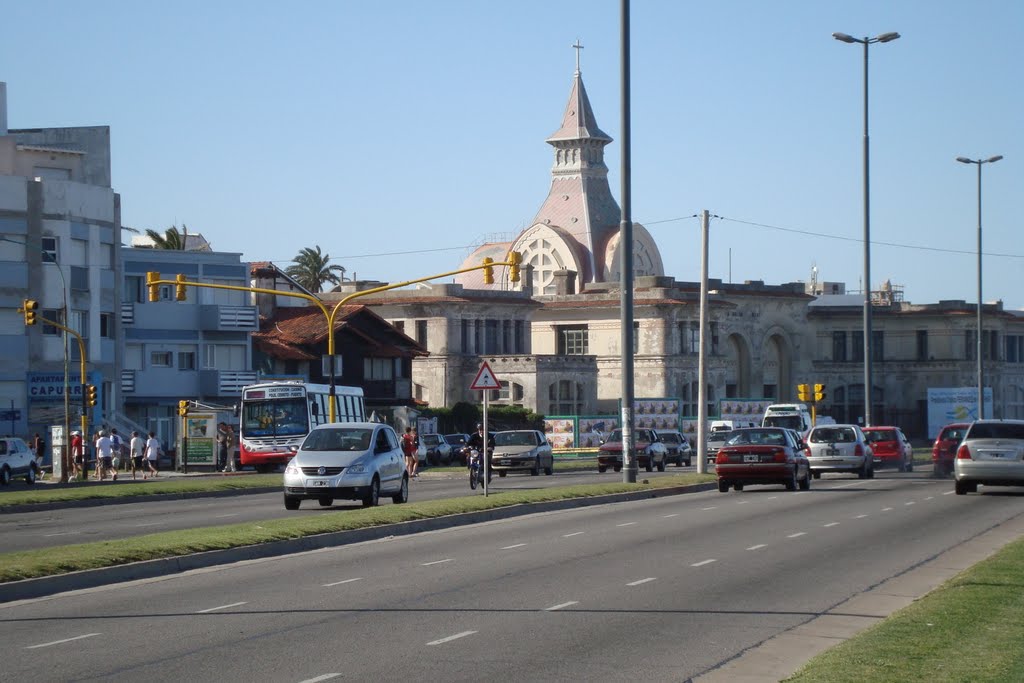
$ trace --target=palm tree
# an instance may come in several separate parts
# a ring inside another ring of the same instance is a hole
[[[169,250],[185,250],[187,238],[187,226],[183,224],[181,233],[177,227],[173,225],[162,234],[152,229],[147,229],[146,234],[153,242],[153,248]]]
[[[322,254],[321,249],[318,244],[315,249],[306,247],[293,259],[294,265],[289,266],[285,272],[303,287],[313,293],[320,293],[324,283],[338,284],[341,280],[336,273],[341,273],[341,277],[344,277],[345,270],[341,265],[329,265],[330,258],[328,254]]]

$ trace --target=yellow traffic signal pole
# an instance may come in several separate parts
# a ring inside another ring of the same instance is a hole
[[[74,336],[78,343],[80,351],[80,377],[82,397],[82,406],[80,419],[83,443],[83,459],[82,476],[83,480],[87,479],[87,459],[85,455],[88,436],[88,418],[86,402],[87,381],[86,366],[86,353],[84,341],[81,335],[75,331],[57,322],[38,316],[38,320],[64,331]],[[19,312],[25,313],[31,310],[33,314],[30,323],[26,314],[26,324],[35,324],[36,317],[34,313],[34,308],[22,307]],[[62,459],[62,471],[61,482],[67,481],[68,466],[66,460]],[[67,451],[70,455],[70,434],[66,434],[65,439],[68,446]]]
[[[195,282],[185,280],[184,276],[179,274],[175,280],[162,280],[157,272],[147,272],[147,285],[149,289],[149,301],[158,301],[156,286],[166,284],[176,286],[178,295],[183,292],[183,287],[197,287],[261,293],[305,299],[315,304],[325,316],[327,322],[328,352],[331,362],[329,401],[329,422],[336,422],[336,401],[334,367],[335,346],[334,331],[334,324],[338,311],[346,304],[353,299],[436,279],[483,269],[485,282],[493,282],[493,266],[508,266],[511,281],[515,282],[519,280],[522,257],[519,252],[509,252],[507,260],[498,262],[486,257],[481,265],[469,267],[355,292],[343,298],[329,311],[320,299],[308,294],[296,292],[283,292],[271,289]]]

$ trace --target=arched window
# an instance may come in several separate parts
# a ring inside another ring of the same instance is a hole
[[[578,415],[585,413],[585,397],[583,384],[569,380],[560,380],[549,385],[549,406],[548,415]]]

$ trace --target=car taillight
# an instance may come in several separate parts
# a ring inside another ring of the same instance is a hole
[[[970,451],[967,445],[965,444],[960,446],[957,452],[957,459],[961,459],[968,460],[972,459]]]
[[[862,445],[858,442],[855,446],[854,453],[855,456],[862,456],[864,453]]]
[[[724,464],[728,462],[728,456],[720,451],[715,455],[715,460],[716,464]]]
[[[779,463],[783,463],[787,461],[786,452],[782,449],[776,449],[773,454],[773,458],[774,462]]]
[[[806,446],[804,450],[805,456],[809,458],[810,456],[811,458],[811,450],[810,446]]]
[[[938,460],[940,453],[940,447],[937,441],[932,448],[932,460]]]

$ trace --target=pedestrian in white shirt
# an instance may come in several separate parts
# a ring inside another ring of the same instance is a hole
[[[97,455],[98,480],[103,481],[108,469],[112,474],[112,480],[116,481],[118,472],[114,469],[112,460],[113,446],[112,441],[105,431],[100,431],[95,444]]]
[[[133,481],[135,479],[137,470],[141,470],[143,475],[143,480],[147,479],[147,473],[144,467],[143,460],[145,456],[146,441],[141,437],[137,431],[133,431],[130,443],[130,457]]]
[[[155,436],[155,432],[151,431],[145,445],[146,462],[150,474],[155,478],[158,476],[157,464],[159,455],[161,448],[159,440]]]

